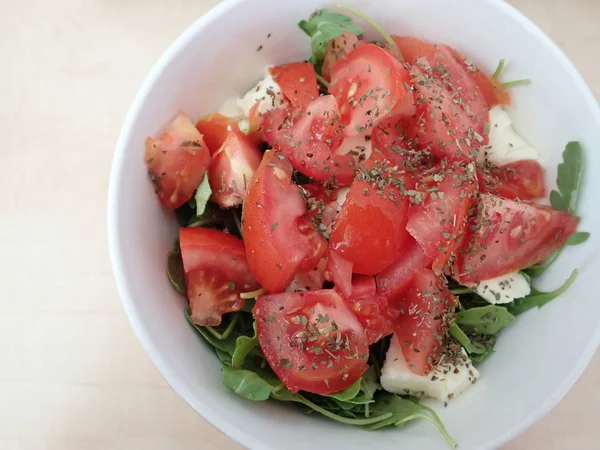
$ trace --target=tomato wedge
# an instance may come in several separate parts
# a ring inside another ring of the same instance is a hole
[[[374,277],[361,276],[359,275],[352,278],[351,291],[350,295],[344,297],[351,309],[358,319],[365,331],[369,345],[373,344],[393,332],[391,315],[388,306],[387,298],[377,293],[377,288]]]
[[[243,232],[249,266],[252,272],[261,285],[270,293],[282,292],[292,281],[297,271],[305,271],[313,269],[324,255],[327,249],[327,242],[313,226],[307,213],[307,207],[299,187],[291,182],[293,168],[282,153],[267,150],[255,175],[249,184],[243,207]]]
[[[319,90],[315,70],[313,64],[306,62],[295,62],[269,68],[269,72],[275,81],[279,86],[284,96],[289,100],[292,107],[305,106],[314,100],[319,96]]]
[[[240,298],[240,293],[252,291],[258,289],[259,285],[251,274],[246,259],[246,252],[243,242],[236,237],[222,231],[199,227],[197,228],[181,228],[179,233],[181,252],[183,261],[192,320],[197,324],[215,326],[221,323],[222,314],[240,310],[246,302]]]
[[[525,268],[544,259],[564,245],[569,235],[575,232],[579,219],[566,212],[534,204],[504,199],[488,194],[482,194],[477,213],[467,230],[464,241],[465,245],[458,254],[454,270],[453,276],[463,283],[490,279]]]
[[[336,289],[345,297],[349,297],[352,292],[352,281],[353,263],[347,260],[335,251],[330,249],[328,253],[327,264],[325,273],[325,277],[328,281],[332,281],[335,285]]]
[[[492,165],[479,168],[478,172],[478,176],[480,191],[493,194],[508,199],[533,200],[545,197],[544,171],[543,167],[535,160],[521,160],[498,167]]]
[[[147,138],[145,144],[145,154],[144,158],[157,195],[164,206],[173,209],[177,208],[185,203],[194,195],[195,191],[202,181],[210,161],[210,154],[202,137],[190,119],[180,111],[158,139]]]
[[[357,47],[340,60],[332,67],[331,80],[328,91],[335,96],[339,104],[342,122],[345,126],[344,133],[349,136],[355,135],[373,128],[378,122],[389,114],[408,91],[404,83],[410,81],[409,73],[392,55],[382,48],[374,44],[366,44]]]
[[[325,182],[336,185],[346,185],[351,183],[355,172],[358,167],[357,158],[349,154],[337,154],[335,150],[339,147],[342,140],[342,129],[336,101],[332,95],[325,95],[310,103],[306,108],[291,110],[286,116],[279,112],[267,113],[265,119],[267,126],[265,130],[265,136],[270,145],[284,153],[294,168],[309,177],[321,182]]]
[[[436,275],[429,269],[421,269],[415,275],[409,287],[402,295],[400,301],[401,309],[399,317],[394,321],[394,329],[402,348],[402,352],[410,370],[418,375],[426,375],[434,364],[439,361],[439,353],[449,321],[449,311],[454,309],[458,300],[450,293],[443,278]]]
[[[326,48],[325,55],[321,70],[321,74],[326,80],[330,80],[331,67],[339,60],[343,58],[355,48],[359,45],[362,45],[364,42],[358,38],[358,36],[348,32],[344,32],[336,38],[329,41]]]
[[[412,178],[408,173],[400,171],[378,155],[374,155],[352,184],[346,200],[336,221],[330,240],[330,248],[352,264],[354,273],[373,276],[385,268],[395,260],[408,235],[405,227],[408,216],[409,200],[406,193],[413,184]]]
[[[327,239],[333,230],[334,223],[347,197],[349,191],[349,187],[337,188],[327,188],[321,185],[315,183],[311,183],[302,186],[305,196],[309,212],[309,216],[315,225]]]
[[[406,62],[410,64],[413,64],[421,58],[430,58],[433,54],[436,48],[435,44],[432,44],[414,37],[406,36],[400,36],[392,35],[392,38],[396,44]]]
[[[415,239],[410,236],[408,237],[401,253],[393,263],[376,275],[378,293],[386,297],[390,303],[390,306],[397,305],[397,298],[406,290],[415,274],[422,269],[431,266],[432,258],[428,257]]]
[[[207,147],[212,155],[218,151],[225,141],[228,135],[228,127],[237,126],[237,122],[233,118],[225,116],[219,113],[213,113],[204,116],[195,124],[196,128],[202,135]]]
[[[440,274],[450,255],[455,255],[460,247],[465,229],[469,210],[476,197],[477,191],[477,182],[473,166],[467,166],[463,163],[456,162],[447,166],[437,168],[427,174],[431,179],[416,187],[417,192],[423,194],[422,197],[414,196],[414,202],[411,207],[406,228],[419,244],[427,257],[433,261],[432,269]]]
[[[252,143],[249,137],[240,131],[237,125],[233,124],[228,127],[227,136],[220,148],[213,156],[209,169],[209,181],[212,192],[211,200],[226,208],[241,205],[249,183],[260,164],[262,155],[257,146]]]
[[[267,361],[278,377],[291,392],[304,391],[324,395],[339,391],[348,387],[361,377],[368,367],[367,363],[369,352],[366,335],[359,321],[341,297],[333,290],[317,290],[304,293],[285,293],[261,296],[257,300],[253,311],[256,321],[259,343]]]

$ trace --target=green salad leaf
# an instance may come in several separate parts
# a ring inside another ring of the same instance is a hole
[[[241,369],[234,369],[225,365],[222,367],[223,375],[223,384],[239,395],[253,401],[263,401],[268,399],[271,395],[274,389],[274,387],[253,371]]]
[[[301,20],[298,25],[311,39],[311,46],[313,57],[317,60],[322,60],[325,55],[325,47],[327,42],[338,37],[345,32],[358,35],[364,33],[364,30],[357,26],[351,18],[345,15],[329,11],[326,9],[319,9],[312,14],[308,20]]]
[[[232,367],[236,369],[242,367],[247,356],[251,351],[259,346],[257,335],[256,326],[256,322],[253,322],[253,328],[254,332],[253,336],[249,336],[241,335],[236,339],[235,348],[232,357]]]
[[[563,153],[563,162],[558,165],[557,176],[557,184],[558,190],[551,191],[550,196],[550,202],[553,208],[564,211],[567,211],[575,215],[580,186],[582,180],[583,170],[583,150],[580,143],[574,141],[568,143]]]
[[[449,334],[462,346],[469,355],[471,359],[474,363],[479,363],[485,359],[494,352],[495,339],[495,335],[486,335],[479,333],[471,332],[470,335],[466,333],[454,322],[448,329]]]
[[[185,273],[184,271],[182,257],[179,248],[170,251],[167,257],[167,275],[170,282],[174,289],[179,293],[185,296],[186,294]]]
[[[532,287],[531,293],[527,296],[521,299],[517,299],[511,303],[506,305],[509,312],[514,315],[519,315],[535,307],[540,308],[552,300],[564,293],[575,281],[578,275],[578,271],[574,270],[570,276],[560,288],[550,292],[542,292]]]
[[[454,322],[448,329],[448,333],[470,354],[480,354],[486,352],[486,348],[481,344],[477,342],[472,342],[462,329]]]
[[[488,335],[495,335],[503,328],[511,324],[515,318],[505,307],[494,305],[488,305],[481,307],[477,307],[457,312],[456,317],[456,323],[464,328],[472,330],[477,333]]]
[[[196,206],[196,215],[201,216],[203,215],[207,204],[212,193],[212,191],[209,182],[209,175],[207,170],[204,176],[203,180],[197,189],[194,197]]]
[[[588,232],[574,232],[574,233],[570,235],[565,244],[569,246],[578,245],[586,241],[590,237],[590,233]]]

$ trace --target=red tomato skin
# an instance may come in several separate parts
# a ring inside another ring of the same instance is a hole
[[[361,377],[368,367],[367,363],[369,352],[366,336],[358,320],[341,297],[335,291],[322,289],[308,292],[286,293],[261,296],[257,299],[253,312],[255,317],[259,343],[267,361],[278,377],[291,392],[303,391],[325,395],[345,389]],[[315,334],[313,326],[320,331]],[[332,328],[333,321],[337,325]]]
[[[435,45],[411,36],[402,36],[392,35],[392,38],[398,47],[405,61],[410,64],[414,64],[419,58],[430,58],[433,54],[435,50]]]
[[[353,264],[344,258],[335,251],[330,249],[327,260],[327,264],[325,272],[325,277],[328,281],[332,281],[335,285],[336,289],[346,298],[351,296],[352,292],[352,280]]]
[[[493,278],[528,267],[547,258],[550,254],[563,246],[568,238],[576,229],[579,219],[566,212],[534,204],[505,199],[488,194],[482,194],[476,213],[468,226],[463,248],[459,251],[453,270],[453,277],[463,283],[475,282]]]
[[[372,182],[356,179],[352,184],[335,224],[330,239],[330,248],[352,264],[354,273],[363,275],[374,276],[394,261],[399,253],[408,235],[405,227],[408,216],[409,198],[399,188],[388,184],[382,188],[378,186],[374,187]],[[368,161],[365,171],[374,170],[384,173],[391,169],[388,163],[378,154]],[[414,184],[411,176],[404,172],[396,172],[393,177],[402,181],[406,190]]]
[[[425,195],[423,201],[411,205],[408,221],[406,226],[407,230],[419,244],[428,258],[433,260],[432,268],[437,274],[441,273],[448,259],[459,250],[467,222],[469,210],[476,199],[478,188],[475,174],[471,165],[467,166],[460,162],[456,162],[447,166],[434,169],[432,176],[443,178],[438,182],[434,181],[425,183],[421,186],[417,186],[417,190],[423,189]],[[434,192],[428,192],[433,188],[437,188]]]
[[[248,186],[243,208],[243,232],[250,269],[263,288],[272,293],[282,292],[291,282],[298,270],[306,271],[314,268],[327,251],[327,242],[314,227],[307,215],[306,204],[299,187],[291,182],[292,167],[283,154],[273,151],[267,151],[255,175]]]
[[[237,126],[237,122],[233,119],[225,116],[219,113],[213,113],[204,116],[197,122],[195,126],[198,131],[202,134],[204,141],[210,152],[211,156],[215,154],[218,151],[225,141],[228,135],[228,127],[233,126]]]
[[[351,284],[351,293],[343,297],[363,327],[368,340],[369,345],[377,342],[393,332],[392,321],[392,317],[397,317],[398,311],[391,311],[388,305],[387,299],[383,296],[377,293],[377,289],[375,278],[365,276],[357,275],[353,277]]]
[[[545,176],[544,169],[536,160],[524,160],[511,163],[498,167],[486,167],[478,169],[478,179],[481,192],[493,194],[508,199],[533,200],[545,197],[546,191],[544,180]]]
[[[396,303],[395,301],[404,291],[408,287],[414,276],[419,270],[431,266],[432,259],[426,255],[421,247],[412,236],[409,236],[401,253],[393,263],[376,275],[378,293],[386,297],[390,302],[390,306]]]
[[[411,371],[419,375],[426,375],[439,358],[440,344],[443,340],[448,323],[447,313],[456,306],[457,300],[449,291],[443,279],[435,274],[429,269],[422,269],[415,274],[409,286],[401,296],[400,301],[401,308],[399,316],[394,323],[394,328],[408,366]]]
[[[269,72],[275,81],[279,86],[284,96],[289,100],[292,107],[303,107],[309,104],[319,96],[319,90],[316,75],[313,64],[306,62],[295,62],[269,68]]]
[[[211,199],[222,207],[229,208],[242,204],[248,184],[254,175],[260,164],[262,155],[257,146],[253,144],[249,137],[240,131],[237,125],[233,124],[228,127],[227,136],[220,148],[214,155],[209,167],[209,181],[212,192]]]
[[[380,120],[389,115],[394,108],[407,92],[404,82],[410,81],[410,76],[408,72],[389,52],[374,44],[366,44],[357,47],[336,63],[331,69],[331,81],[328,89],[329,93],[335,96],[339,103],[342,122],[345,126],[344,133],[348,136],[352,136],[374,127]]]
[[[240,298],[240,292],[248,292],[258,289],[259,285],[250,273],[243,242],[236,237],[221,231],[199,227],[180,229],[180,245],[186,280],[187,291],[191,312],[191,317],[195,324],[214,326],[220,324],[222,314],[240,310],[246,302]]]
[[[146,163],[157,194],[162,204],[167,208],[175,209],[187,202],[194,194],[197,188],[202,181],[210,160],[210,153],[201,135],[187,116],[180,111],[158,139],[147,138],[145,144],[145,154],[144,159]]]

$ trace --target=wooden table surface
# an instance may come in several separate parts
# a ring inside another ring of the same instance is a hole
[[[68,450],[123,449],[238,449],[242,448],[212,427],[186,405],[156,371],[133,334],[117,294],[108,257],[106,233],[107,186],[113,151],[122,121],[144,76],[166,47],[193,21],[219,1],[215,0],[54,0],[0,0],[0,183],[0,238],[2,283],[0,293],[0,449],[53,449]],[[575,448],[579,450],[600,448],[600,429],[595,418],[600,411],[600,354],[595,358],[577,384],[554,410],[533,427],[505,447],[512,450]],[[512,0],[515,5],[544,29],[569,55],[598,96],[600,92],[600,59],[587,46],[600,44],[600,2],[596,0]]]

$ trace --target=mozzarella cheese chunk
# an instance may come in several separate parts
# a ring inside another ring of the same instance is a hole
[[[258,112],[262,115],[268,111],[274,109],[285,107],[289,104],[285,98],[278,84],[276,83],[267,70],[264,78],[258,82],[256,86],[251,89],[237,102],[243,113],[248,118],[250,111],[255,104],[259,102]]]
[[[371,134],[366,132],[362,132],[357,135],[346,137],[335,151],[335,153],[340,155],[349,154],[353,155],[360,161],[366,161],[371,156],[372,150]]]
[[[489,134],[489,145],[482,148],[479,157],[480,162],[487,161],[496,166],[502,166],[514,162],[522,160],[535,160],[543,166],[543,161],[538,151],[517,134],[512,125],[512,120],[509,115],[502,106],[498,105],[491,108],[489,114],[490,129]]]
[[[479,373],[462,347],[459,356],[454,358],[458,361],[451,362],[443,356],[439,363],[433,367],[429,373],[423,376],[413,373],[409,368],[404,358],[398,338],[394,335],[391,342],[381,374],[381,384],[386,391],[402,395],[411,395],[421,397],[431,397],[442,402],[446,402],[468,389],[479,377]]]
[[[516,299],[522,298],[530,294],[532,288],[524,275],[519,272],[512,272],[493,279],[479,281],[476,285],[476,293],[492,304],[502,304],[509,303]]]

